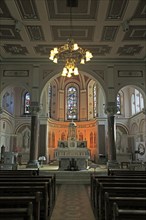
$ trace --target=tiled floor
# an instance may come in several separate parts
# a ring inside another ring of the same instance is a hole
[[[95,218],[91,207],[88,189],[88,187],[84,185],[74,185],[68,184],[66,185],[61,185],[59,189],[57,194],[56,203],[50,220],[95,220]]]

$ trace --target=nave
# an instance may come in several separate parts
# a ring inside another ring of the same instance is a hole
[[[78,184],[74,185],[68,184],[66,185],[64,184],[59,187],[59,189],[58,194],[56,199],[56,203],[51,217],[51,220],[95,220],[95,219],[91,205],[89,191],[89,187],[86,186],[88,185],[80,185]]]
[[[0,219],[3,220],[140,220],[146,220],[146,174],[145,170],[133,170],[117,168],[113,169],[114,168],[106,170],[105,165],[101,165],[95,170],[90,169],[82,171],[71,171],[47,170],[48,166],[42,165],[39,170],[33,170],[22,167],[17,170],[0,170]],[[52,165],[52,169],[56,167]]]

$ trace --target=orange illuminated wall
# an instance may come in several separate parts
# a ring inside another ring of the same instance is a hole
[[[86,140],[88,149],[90,149],[91,153],[91,159],[97,158],[98,154],[98,121],[96,120],[91,120],[93,121],[80,122],[76,122],[77,128],[77,140]],[[58,147],[58,141],[61,140],[68,140],[68,126],[70,122],[62,122],[49,119],[48,122],[49,131],[48,132],[48,145],[49,151],[48,149],[50,159],[54,159],[54,149]]]

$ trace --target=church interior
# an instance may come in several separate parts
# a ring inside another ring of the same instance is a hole
[[[146,170],[146,2],[141,0],[13,0],[1,0],[0,7],[0,127],[0,171],[17,169],[26,170],[39,169],[40,175],[50,175],[46,172],[62,174],[62,179],[69,175],[69,185],[59,183],[60,197],[56,204],[60,211],[53,215],[51,220],[83,220],[102,220],[100,211],[92,217],[92,211],[85,215],[76,211],[76,216],[71,218],[72,209],[68,218],[58,206],[62,203],[61,199],[66,203],[64,195],[61,190],[66,190],[71,198],[73,190],[76,200],[81,199],[84,211],[91,205],[84,203],[84,193],[88,195],[92,188],[88,190],[90,184],[89,175],[107,175],[108,169],[123,169],[135,172],[142,172]],[[82,177],[84,171],[87,175],[88,179],[83,190],[83,181],[77,176],[80,172]],[[73,188],[70,181],[77,177]],[[81,191],[85,192],[80,195]],[[47,220],[51,218],[43,218]]]

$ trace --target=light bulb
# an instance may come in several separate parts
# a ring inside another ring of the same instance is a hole
[[[51,50],[50,53],[53,54],[54,54],[54,50]]]
[[[74,69],[74,75],[79,75],[78,68],[76,66]]]
[[[86,51],[86,57],[91,58],[94,56],[90,53],[92,52]]]
[[[66,74],[63,70],[61,75],[63,76],[66,76]]]
[[[69,73],[71,74],[73,72],[72,68],[69,68]]]
[[[90,61],[90,58],[88,57],[86,57],[86,61]]]
[[[54,58],[53,62],[56,63],[58,62],[57,58]]]
[[[66,74],[68,73],[66,72],[68,72],[66,67],[63,68],[63,73]]]
[[[55,59],[53,58],[55,57],[51,54],[49,58],[51,60]]]
[[[71,73],[68,72],[67,77],[71,78],[70,77],[72,76]]]
[[[58,52],[58,48],[54,48],[54,54],[57,54]]]
[[[79,46],[78,48],[78,44],[74,44],[73,47],[74,50],[78,50]]]
[[[85,60],[82,58],[80,63],[83,64],[85,64]]]

